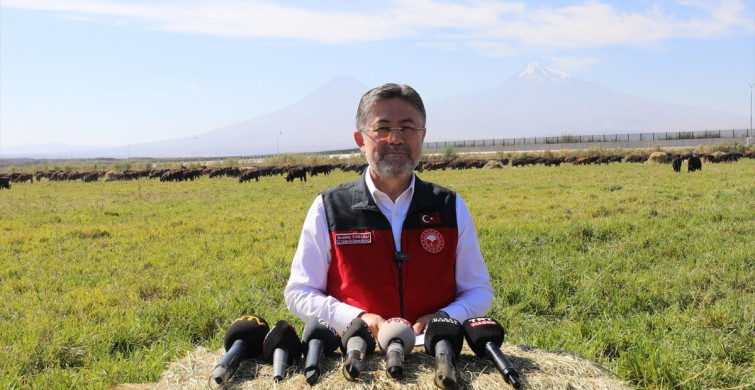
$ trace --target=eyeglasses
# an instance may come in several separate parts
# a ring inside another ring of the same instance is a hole
[[[420,131],[426,130],[426,128],[419,128],[408,126],[392,127],[385,126],[372,129],[360,129],[359,131],[371,137],[376,138],[381,140],[389,138],[394,130],[397,130],[402,137],[411,137],[415,135]]]

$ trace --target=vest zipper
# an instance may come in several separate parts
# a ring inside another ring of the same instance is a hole
[[[409,253],[399,252],[398,251],[394,253],[394,259],[397,265],[399,290],[398,289],[400,309],[400,314],[401,318],[405,318],[404,308],[403,289],[403,276],[402,267],[404,261],[409,261],[410,257]]]

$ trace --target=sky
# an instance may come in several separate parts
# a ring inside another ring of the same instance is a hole
[[[337,76],[348,75],[371,87],[392,81],[412,85],[427,100],[485,91],[515,76],[532,62],[638,97],[751,116],[753,86],[755,82],[755,0],[593,1],[389,0],[248,1],[236,0],[0,0],[0,148],[53,143],[84,146],[118,146],[191,136],[266,114],[297,102]]]

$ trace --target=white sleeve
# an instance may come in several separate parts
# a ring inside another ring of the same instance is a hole
[[[451,317],[461,321],[471,318],[486,315],[492,308],[494,295],[487,268],[482,255],[472,217],[463,199],[457,193],[456,198],[456,207],[458,231],[459,236],[455,269],[456,277],[456,299],[443,310]]]
[[[330,241],[327,223],[322,197],[318,196],[311,206],[305,219],[297,249],[292,262],[290,277],[284,291],[284,297],[289,311],[305,322],[314,317],[325,320],[338,331],[342,332],[351,321],[364,310],[343,303],[331,296],[326,295],[328,270],[330,263]]]

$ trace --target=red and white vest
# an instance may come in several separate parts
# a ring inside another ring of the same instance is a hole
[[[381,212],[370,195],[364,175],[355,181],[341,184],[322,193],[331,243],[331,262],[329,267],[326,293],[346,303],[386,318],[401,317],[413,323],[421,316],[438,311],[453,301],[455,297],[455,267],[458,232],[456,214],[456,195],[452,191],[416,178],[414,192],[401,233],[401,253],[396,251],[389,221]]]

